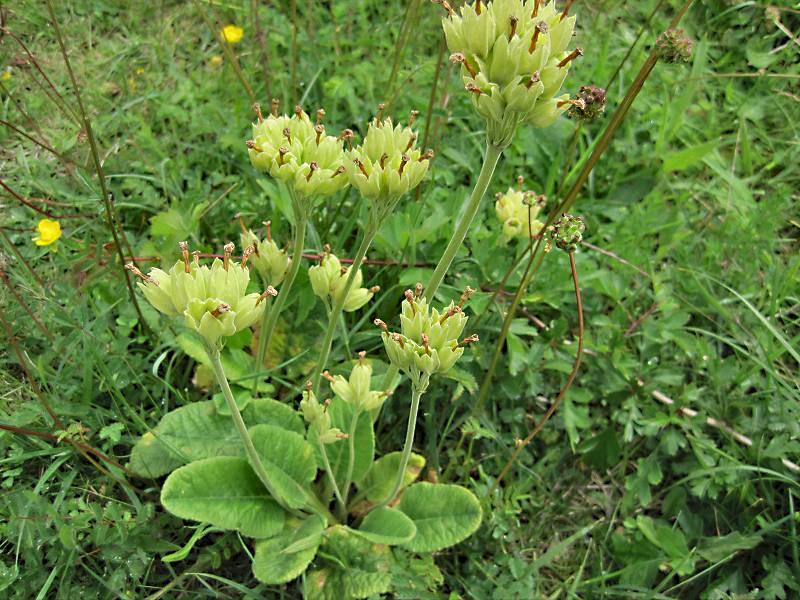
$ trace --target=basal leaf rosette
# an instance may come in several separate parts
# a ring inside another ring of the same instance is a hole
[[[264,308],[262,301],[267,295],[277,293],[270,286],[264,294],[247,293],[250,276],[246,264],[253,248],[247,248],[240,263],[230,259],[234,247],[232,243],[225,246],[223,260],[215,259],[210,266],[199,264],[199,252],[194,253],[194,261],[189,260],[188,244],[182,241],[180,245],[183,255],[183,261],[177,261],[168,272],[155,267],[146,276],[131,263],[125,266],[142,280],[137,284],[153,307],[168,316],[183,315],[187,326],[198,332],[211,347],[215,347],[222,338],[232,335],[253,325],[262,315]]]
[[[507,146],[513,137],[517,125],[524,122],[536,127],[545,127],[551,124],[570,106],[569,95],[556,96],[566,78],[571,61],[582,53],[581,49],[567,50],[573,34],[576,18],[567,14],[572,1],[566,1],[560,11],[553,0],[545,4],[537,0],[495,0],[491,2],[477,0],[462,6],[458,13],[446,2],[441,2],[449,12],[442,22],[452,62],[461,64],[462,78],[476,111],[487,120],[487,132],[490,142],[501,147]]]
[[[335,302],[339,300],[345,289],[346,282],[353,267],[342,267],[340,260],[334,254],[330,253],[328,245],[319,265],[310,267],[308,273],[315,295],[323,299],[329,298]],[[354,277],[353,284],[348,292],[343,305],[343,310],[347,312],[353,312],[366,304],[381,287],[377,286],[369,288],[361,287],[363,282],[363,276],[359,268]]]
[[[252,125],[252,139],[247,141],[248,151],[251,162],[255,168],[285,182],[298,198],[320,197],[330,195],[348,186],[348,179],[344,174],[344,155],[341,139],[326,134],[322,119],[325,113],[322,109],[318,110],[316,125],[299,106],[295,107],[295,115],[277,115],[277,103],[273,101],[273,113],[264,118],[257,106],[258,120]]]
[[[399,124],[393,125],[391,118],[382,119],[378,117],[371,122],[362,144],[346,152],[345,167],[351,184],[358,188],[359,192],[373,203],[373,209],[381,209],[383,205],[388,205],[389,211],[401,196],[418,186],[426,174],[433,155],[432,151],[423,152],[415,146],[419,136],[411,129],[416,113],[412,113],[409,126]]]
[[[410,377],[414,381],[418,381],[423,374],[428,377],[434,374],[448,372],[463,354],[465,345],[478,341],[476,334],[459,341],[468,319],[462,312],[463,305],[474,291],[468,287],[457,304],[452,303],[440,311],[430,306],[422,294],[422,284],[417,284],[415,291],[407,290],[401,308],[401,332],[390,332],[385,322],[379,319],[375,319],[375,324],[383,330],[381,336],[390,362]]]
[[[502,223],[503,239],[506,243],[515,238],[529,239],[541,233],[544,224],[537,218],[544,204],[545,196],[537,196],[533,191],[524,191],[520,189],[510,188],[504,193],[496,194],[495,210],[498,220]]]

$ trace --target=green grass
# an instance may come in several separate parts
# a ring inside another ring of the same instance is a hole
[[[573,207],[587,222],[586,242],[577,256],[586,321],[586,351],[581,372],[556,415],[526,450],[492,498],[487,493],[514,446],[546,410],[573,365],[577,319],[567,256],[553,250],[524,296],[482,415],[456,428],[473,405],[510,297],[488,307],[489,296],[522,246],[499,244],[500,227],[487,200],[438,295],[449,300],[469,284],[484,290],[473,299],[481,342],[455,380],[428,392],[414,448],[451,481],[470,487],[484,503],[485,521],[478,534],[434,558],[444,581],[433,597],[493,598],[790,598],[800,595],[800,557],[796,507],[800,484],[800,401],[800,270],[798,45],[800,18],[797,7],[770,11],[764,2],[698,1],[681,24],[696,42],[689,66],[658,65]],[[140,300],[148,328],[142,326],[126,292],[76,102],[45,6],[24,0],[1,9],[5,28],[23,40],[63,100],[59,100],[9,34],[0,39],[0,68],[12,67],[0,91],[0,118],[54,149],[61,159],[10,129],[0,125],[0,177],[10,189],[60,220],[64,234],[53,253],[30,242],[40,215],[5,192],[0,193],[1,316],[15,337],[0,332],[0,424],[59,436],[41,401],[45,400],[68,430],[67,441],[10,431],[0,432],[0,595],[11,598],[122,598],[171,597],[296,598],[299,587],[267,588],[256,583],[241,552],[252,549],[236,535],[212,533],[200,539],[183,562],[161,561],[188,541],[194,531],[160,509],[160,482],[140,480],[75,448],[82,441],[124,464],[135,441],[167,411],[210,394],[194,384],[195,362],[176,341],[175,332]],[[401,120],[415,107],[437,158],[419,198],[405,198],[379,234],[369,258],[425,263],[419,267],[371,266],[364,275],[384,290],[369,308],[348,317],[349,348],[384,356],[370,319],[393,314],[404,288],[427,278],[447,242],[454,215],[478,171],[484,132],[446,58],[437,79],[441,7],[410,2],[410,30],[392,90],[388,85],[405,11],[401,4],[362,0],[313,3],[262,2],[259,11],[267,42],[268,76],[252,22],[250,1],[212,3],[63,2],[55,7],[127,243],[137,256],[175,260],[178,239],[209,252],[238,235],[237,212],[252,226],[271,218],[278,243],[288,243],[290,212],[286,192],[251,169],[242,144],[253,116],[250,98],[204,18],[243,25],[246,38],[233,48],[256,98],[268,107],[267,84],[285,108],[326,106],[328,130],[361,129],[383,100]],[[587,50],[569,76],[565,89],[607,84],[610,115],[680,2],[666,2],[647,25],[657,1],[623,2],[574,3],[579,20],[578,44]],[[522,173],[529,188],[556,199],[566,164],[581,164],[609,117],[580,128],[574,162],[568,147],[576,124],[566,119],[545,130],[522,130],[505,154],[489,193],[504,191]],[[302,269],[280,333],[282,366],[272,381],[277,398],[296,403],[295,383],[307,374],[326,320]],[[316,252],[328,241],[340,255],[352,255],[367,209],[350,190],[315,214],[306,250]],[[408,387],[400,387],[377,422],[381,451],[401,446]],[[420,582],[436,580],[436,567],[429,564],[417,574]],[[333,363],[348,359],[343,344],[334,344]],[[427,108],[434,78],[439,84],[432,112]],[[513,293],[520,280],[520,268],[505,287]],[[752,441],[746,445],[708,417]],[[654,391],[674,400],[672,407],[655,400]]]

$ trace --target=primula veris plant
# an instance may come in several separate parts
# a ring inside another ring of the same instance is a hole
[[[242,247],[252,247],[253,251],[249,263],[258,274],[262,281],[273,286],[278,286],[284,279],[289,268],[291,260],[284,249],[278,247],[271,234],[271,224],[269,220],[264,223],[266,230],[266,238],[261,240],[255,232],[247,228],[241,221],[242,232],[240,236]]]

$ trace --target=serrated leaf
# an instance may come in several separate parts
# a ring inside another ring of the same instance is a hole
[[[133,448],[129,468],[138,475],[145,477],[159,477],[191,461],[217,456],[244,456],[244,450],[237,432],[230,417],[218,414],[212,400],[190,404],[167,413],[152,431],[144,434]],[[304,427],[298,413],[284,404],[270,399],[261,398],[251,400],[241,414],[247,426],[267,423],[298,433],[304,432]]]
[[[382,457],[373,463],[363,481],[359,487],[369,501],[375,503],[383,501],[392,491],[400,464],[401,452],[393,452]],[[409,459],[403,483],[403,487],[410,485],[419,475],[426,462],[424,456],[412,453]]]
[[[312,515],[291,529],[276,537],[257,542],[252,568],[255,577],[263,583],[276,585],[287,582],[299,576],[308,566],[315,557],[325,527],[325,523],[322,518],[316,515]]]
[[[161,501],[165,509],[178,517],[207,523],[225,530],[236,530],[247,536],[263,538],[275,535],[283,528],[285,517],[283,509],[273,500],[248,463],[246,459],[237,457],[216,457],[197,461],[177,469],[167,478],[161,492]]]
[[[385,507],[379,507],[372,510],[364,519],[357,531],[359,535],[372,542],[390,545],[396,545],[410,542],[416,534],[416,525],[408,516],[396,509]]]
[[[480,525],[482,513],[478,499],[468,490],[460,486],[447,484],[434,484],[423,482],[412,485],[405,491],[397,508],[408,516],[417,526],[417,535],[404,546],[415,552],[435,552],[456,544],[474,533]]]
[[[315,477],[317,469],[313,449],[303,436],[272,425],[258,425],[249,429],[250,436],[276,491],[291,508],[302,508],[307,504],[308,488]]]

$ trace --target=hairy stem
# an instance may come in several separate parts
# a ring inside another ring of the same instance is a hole
[[[355,438],[357,425],[360,412],[355,408],[353,408],[353,414],[348,432],[349,437],[348,440],[348,461],[346,474],[343,487],[343,501],[346,507],[353,474],[355,462]]]
[[[405,476],[406,469],[409,461],[412,449],[416,426],[418,412],[421,396],[426,391],[430,375],[422,374],[418,381],[414,381],[412,385],[412,400],[408,419],[406,435],[396,480],[391,493],[381,502],[379,506],[386,506],[394,499],[402,486]]]
[[[329,315],[328,324],[320,354],[312,377],[313,391],[318,394],[321,374],[326,364],[330,354],[334,334],[348,294],[351,289],[364,257],[379,228],[370,224],[365,231],[349,272],[344,288],[335,301]]]
[[[276,324],[293,284],[301,264],[307,221],[307,217],[296,218],[293,251],[290,268],[282,284],[278,295],[266,318],[263,322],[260,332],[259,348],[257,360],[257,368],[262,368]],[[256,378],[255,388],[258,383]]]
[[[513,465],[522,451],[541,430],[560,405],[575,379],[581,363],[584,343],[584,326],[583,309],[580,288],[574,256],[574,252],[569,252],[569,259],[577,306],[578,326],[578,344],[576,357],[570,375],[551,406],[539,422],[524,439],[516,447],[512,455],[501,471],[488,493],[490,497]]]

